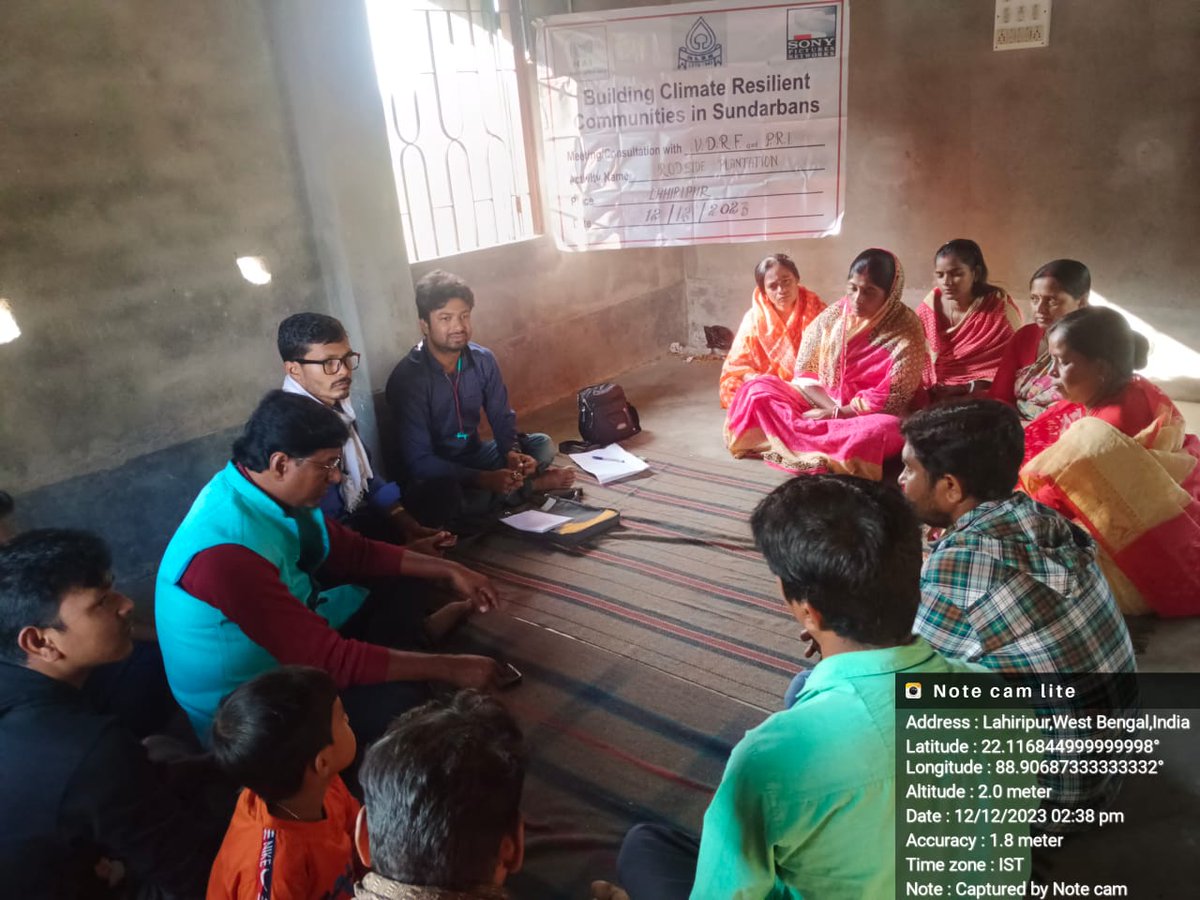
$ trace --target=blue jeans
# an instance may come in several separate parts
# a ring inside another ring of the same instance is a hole
[[[556,448],[551,438],[546,433],[518,434],[518,442],[520,451],[534,458],[537,463],[537,469],[519,489],[501,497],[485,490],[466,485],[463,488],[463,514],[468,517],[481,516],[498,511],[501,506],[513,506],[527,500],[532,491],[530,482],[544,471],[554,459]],[[490,471],[507,467],[506,453],[501,452],[494,440],[482,442],[477,451],[454,458],[456,464],[482,471]]]
[[[454,457],[454,463],[470,468],[484,471],[500,469],[507,467],[506,454],[501,452],[493,439],[481,443],[478,449],[474,452]],[[534,458],[538,462],[537,474],[543,472],[554,459],[556,448],[552,440],[548,435],[539,433],[517,435],[520,451]]]
[[[503,496],[446,478],[407,483],[404,490],[404,507],[424,525],[468,533],[478,530],[485,521],[490,522],[507,506],[516,505],[528,498],[532,491],[528,481],[518,490]],[[488,471],[505,468],[508,462],[494,440],[482,442],[476,450],[454,457],[453,462],[475,470]],[[537,461],[535,477],[546,469],[554,459],[557,448],[547,434],[518,434],[519,449]]]

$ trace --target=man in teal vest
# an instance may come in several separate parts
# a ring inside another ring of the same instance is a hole
[[[418,652],[425,641],[470,612],[494,609],[499,599],[489,579],[453,562],[367,539],[323,515],[319,504],[328,487],[342,479],[340,454],[348,436],[346,426],[333,410],[299,395],[274,390],[262,399],[233,448],[233,458],[202,490],[168,546],[158,571],[155,609],[158,634],[170,687],[202,741],[207,743],[212,716],[221,698],[245,681],[280,664],[313,665],[331,673],[365,746],[397,713],[426,700],[430,680],[479,689],[494,684],[502,669],[488,657]],[[442,583],[464,598],[425,618],[414,593],[415,579]],[[362,584],[381,585],[369,592]]]

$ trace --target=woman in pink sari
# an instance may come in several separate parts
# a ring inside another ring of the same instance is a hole
[[[719,391],[721,408],[727,408],[738,390],[747,379],[766,374],[789,380],[793,377],[796,356],[805,329],[826,307],[819,297],[801,284],[799,272],[794,262],[786,253],[776,253],[764,258],[755,268],[756,287],[750,310],[745,314],[722,368]]]
[[[805,333],[795,364],[796,376],[790,383],[770,374],[749,380],[739,389],[729,409],[725,430],[726,443],[734,457],[759,456],[774,466],[801,473],[822,472],[844,473],[879,480],[884,460],[900,452],[903,446],[898,417],[906,412],[920,384],[925,357],[922,330],[916,314],[902,303],[903,271],[897,258],[887,250],[869,249],[858,255],[850,269],[847,295],[820,314]]]
[[[1022,325],[1022,316],[1007,292],[987,282],[988,270],[979,246],[969,239],[955,239],[941,246],[935,255],[935,286],[918,308],[928,347],[929,356],[922,383],[932,402],[987,392],[1014,330]]]
[[[1049,352],[1063,398],[1026,427],[1026,461],[1021,471],[1021,487],[1035,499],[1072,518],[1092,534],[1100,548],[1099,561],[1122,611],[1127,614],[1154,612],[1164,616],[1200,615],[1200,440],[1186,433],[1181,413],[1160,389],[1133,372],[1146,364],[1148,344],[1117,311],[1107,308],[1084,308],[1067,315],[1049,330]]]
[[[1017,409],[1023,423],[1030,422],[1062,399],[1056,377],[1052,374],[1053,362],[1049,352],[1047,333],[1050,327],[1066,315],[1088,305],[1091,283],[1090,271],[1083,263],[1069,259],[1056,259],[1040,267],[1030,281],[1030,297],[1035,321],[1017,330],[1005,351],[991,385],[990,396]]]

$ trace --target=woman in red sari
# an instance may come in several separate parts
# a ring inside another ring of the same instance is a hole
[[[1013,300],[1006,292],[988,282],[988,270],[979,246],[969,239],[955,239],[941,246],[935,255],[935,287],[917,308],[930,352],[922,383],[933,402],[987,391],[1014,331],[1022,325],[1022,317]]]
[[[919,319],[901,300],[904,280],[900,262],[888,251],[872,248],[858,255],[850,269],[847,295],[820,314],[805,333],[795,363],[796,376],[790,383],[770,374],[748,380],[740,387],[729,409],[725,430],[726,444],[735,457],[760,456],[770,464],[795,472],[838,472],[879,480],[884,460],[903,449],[898,417],[906,413],[919,386],[924,362],[924,343]]]
[[[721,408],[727,408],[738,390],[746,380],[761,375],[770,374],[789,382],[793,376],[796,357],[805,329],[826,307],[819,297],[801,284],[798,268],[788,254],[776,253],[764,258],[755,268],[756,289],[752,298],[751,308],[745,314],[722,368],[719,391]]]
[[[1021,471],[1021,487],[1034,498],[1075,520],[1093,535],[1101,549],[1100,562],[1122,611],[1128,614],[1155,612],[1164,616],[1200,615],[1200,440],[1186,433],[1182,415],[1163,392],[1133,372],[1146,364],[1148,344],[1117,311],[1107,308],[1084,308],[1066,316],[1050,329],[1048,345],[1063,398],[1026,427],[1026,462]]]
[[[1083,263],[1069,259],[1056,259],[1040,267],[1030,281],[1030,297],[1035,321],[1018,330],[1010,341],[994,377],[990,391],[991,397],[1016,408],[1023,422],[1030,422],[1061,399],[1056,379],[1051,373],[1053,364],[1048,347],[1047,330],[1065,315],[1088,305],[1091,283],[1090,271]]]

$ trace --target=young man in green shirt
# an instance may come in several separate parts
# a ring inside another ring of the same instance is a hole
[[[790,708],[771,716],[736,746],[705,817],[701,839],[656,825],[636,825],[625,838],[618,862],[620,882],[633,900],[789,898],[855,900],[896,896],[896,770],[895,697],[897,673],[981,672],[981,667],[941,657],[911,630],[920,599],[921,544],[918,521],[896,489],[848,476],[818,475],[796,478],[776,488],[756,509],[750,522],[759,547],[780,584],[789,609],[821,657]],[[620,890],[599,882],[592,891],[596,897],[620,897]]]

